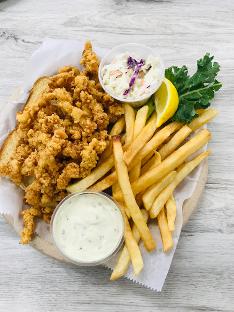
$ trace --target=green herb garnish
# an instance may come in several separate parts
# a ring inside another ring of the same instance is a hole
[[[197,115],[196,110],[199,109],[204,109],[210,106],[210,102],[214,97],[215,92],[219,90],[222,85],[219,81],[215,79],[220,69],[220,65],[216,62],[212,62],[214,57],[207,53],[202,59],[197,60],[197,71],[191,76],[188,75],[188,69],[185,65],[181,67],[173,66],[165,70],[165,77],[171,81],[177,89],[179,96],[179,105],[177,110],[175,114],[172,118],[173,121],[177,121],[185,123],[191,122]]]

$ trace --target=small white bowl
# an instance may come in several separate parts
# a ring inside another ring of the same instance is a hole
[[[88,191],[83,191],[85,192],[74,193],[67,196],[58,204],[53,213],[50,224],[50,229],[53,240],[55,246],[60,252],[66,260],[79,266],[94,266],[106,263],[108,261],[118,252],[122,245],[124,241],[124,220],[120,209],[118,204],[112,197],[105,193],[101,192],[100,193]],[[79,197],[84,195],[90,195],[99,197],[101,199],[105,199],[105,201],[109,201],[113,207],[115,206],[118,210],[119,216],[121,220],[122,225],[120,229],[120,237],[113,249],[108,251],[110,252],[105,256],[100,258],[96,260],[88,261],[80,261],[71,256],[67,254],[61,246],[61,242],[57,239],[55,231],[55,225],[57,217],[62,210],[67,209],[67,207],[64,207],[64,203],[69,203],[69,201],[74,200]]]
[[[165,68],[162,59],[158,53],[153,49],[147,46],[141,44],[133,43],[126,44],[122,44],[115,47],[102,58],[99,67],[98,75],[99,81],[106,93],[110,95],[115,99],[121,102],[128,103],[135,107],[139,107],[148,101],[152,94],[156,92],[160,86],[164,78]],[[151,85],[149,93],[138,98],[136,100],[128,99],[118,96],[109,90],[104,84],[102,78],[102,69],[104,65],[110,64],[115,56],[119,54],[125,53],[127,52],[132,53],[137,55],[141,58],[145,59],[150,55],[158,57],[159,61],[158,67],[159,71],[158,77],[159,77],[158,81]]]

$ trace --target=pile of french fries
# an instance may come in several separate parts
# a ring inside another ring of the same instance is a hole
[[[100,192],[112,188],[112,196],[118,203],[123,215],[125,224],[125,231],[124,235],[125,243],[111,276],[111,280],[116,280],[125,274],[131,262],[135,274],[139,274],[143,268],[143,260],[138,244],[141,239],[147,251],[151,252],[156,249],[156,243],[148,226],[148,221],[157,222],[161,235],[163,251],[168,252],[173,246],[172,234],[175,228],[176,212],[176,204],[173,193],[177,186],[209,155],[210,151],[202,152],[191,159],[191,155],[198,151],[207,144],[211,137],[210,132],[206,129],[199,129],[214,118],[217,114],[216,110],[212,108],[198,111],[199,116],[187,125],[176,122],[172,122],[157,129],[155,112],[148,120],[148,108],[147,104],[136,111],[130,105],[125,104],[125,116],[118,120],[111,130],[112,142],[103,154],[98,165],[89,176],[67,187],[69,192],[80,192],[88,189],[93,191]]]

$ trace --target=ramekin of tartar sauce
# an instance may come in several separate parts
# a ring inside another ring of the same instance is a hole
[[[161,58],[154,50],[144,45],[133,43],[125,44],[117,46],[110,51],[107,55],[103,57],[99,66],[99,80],[104,90],[114,98],[122,102],[129,103],[134,106],[141,106],[148,100],[153,93],[155,93],[160,86],[164,78],[165,67]]]
[[[53,239],[56,246],[66,259],[76,264],[85,266],[98,265],[106,262],[117,252],[123,243],[124,225],[122,214],[118,206],[112,198],[103,193],[87,192],[76,193],[69,195],[58,205],[53,214],[51,221],[51,230]]]

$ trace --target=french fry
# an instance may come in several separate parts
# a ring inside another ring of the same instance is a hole
[[[161,155],[156,151],[155,151],[153,156],[148,161],[141,169],[141,175],[145,174],[147,171],[158,166],[161,162]]]
[[[210,108],[206,110],[201,110],[200,114],[202,114],[200,116],[196,118],[188,125],[183,126],[170,140],[169,142],[162,147],[159,151],[160,154],[162,158],[162,160],[164,159],[176,149],[189,135],[192,131],[195,131],[201,127],[205,124],[209,122],[218,114],[217,110],[213,108]]]
[[[218,113],[218,111],[217,110],[213,108],[209,108],[209,109],[203,111],[200,116],[194,119],[188,126],[194,131],[196,130],[205,124],[211,121]]]
[[[125,134],[121,136],[121,144],[124,145],[125,144],[126,136],[126,132]],[[127,147],[127,146],[126,145],[126,147]],[[112,149],[113,151],[113,148]]]
[[[112,156],[110,157],[98,166],[92,171],[90,175],[75,183],[70,185],[67,187],[67,191],[71,193],[84,191],[85,190],[87,189],[97,181],[104,176],[107,172],[111,170],[111,169],[114,165],[114,157]]]
[[[128,219],[125,213],[125,209],[120,205],[118,206],[120,207],[124,220],[124,226],[125,224],[124,235],[125,243],[130,256],[134,271],[134,272],[136,275],[140,273],[144,266],[143,261],[140,250],[138,244],[135,239],[132,232]]]
[[[129,177],[131,182],[135,181],[136,180],[137,180],[141,173],[141,162],[140,162],[132,168],[129,172]]]
[[[165,206],[166,210],[167,219],[168,225],[168,227],[171,232],[174,231],[175,227],[175,222],[177,210],[176,207],[176,203],[173,195],[171,195],[167,201]]]
[[[155,153],[155,151],[153,150],[149,153],[148,154],[148,155],[142,159],[142,166],[146,164],[149,160],[151,157],[152,159],[152,157]]]
[[[173,122],[161,129],[156,132],[155,134],[136,155],[131,163],[126,162],[127,164],[128,165],[133,166],[146,157],[147,157],[147,155],[153,151],[155,151],[169,136],[176,131],[181,127],[181,124],[176,122]]]
[[[143,193],[139,193],[135,196],[136,200],[136,201],[139,207],[142,207],[143,205],[143,200],[142,199]]]
[[[145,125],[147,120],[148,108],[147,104],[139,109],[138,110],[136,116],[134,128],[134,137],[135,139],[140,132],[141,132]]]
[[[112,185],[112,197],[117,201],[115,194],[119,192],[121,192],[120,186],[119,185],[117,181],[116,183]],[[124,206],[125,212],[128,218],[130,218],[130,216],[131,218],[130,213],[126,205],[124,205],[124,203],[119,201],[119,204],[123,206]]]
[[[123,130],[123,128],[125,125],[125,118],[127,119],[126,115],[130,115],[131,119],[127,126],[128,130],[126,134],[125,132],[125,136],[126,136],[124,141],[126,141],[127,136],[132,130],[132,125],[134,125],[135,113],[133,109],[125,106],[125,117],[121,118],[123,121],[123,122],[119,122],[119,125],[116,126],[114,130],[112,127],[113,132],[112,130],[111,134],[112,136],[117,135],[119,135],[122,131],[119,133],[116,132],[120,130],[120,129]],[[117,181],[116,183],[112,185],[112,195],[114,199],[116,199],[115,196],[116,192],[121,192],[120,186],[119,185]],[[124,207],[127,217],[130,218],[130,214],[126,204],[125,207],[123,202],[119,203]],[[113,150],[113,146],[111,141],[112,152]],[[133,116],[134,118],[134,119],[132,118]],[[115,126],[117,124],[116,122]],[[118,120],[120,121],[120,119]],[[122,141],[121,142],[122,144]]]
[[[99,164],[100,164],[107,160],[111,155],[112,153],[113,148],[112,146],[112,142],[109,142],[108,146],[107,147],[101,155],[99,161],[98,165]]]
[[[168,252],[173,246],[173,242],[172,235],[168,227],[167,219],[165,213],[165,209],[162,209],[159,214],[157,218],[162,241],[163,245],[163,250],[164,252]]]
[[[125,244],[121,252],[117,262],[111,275],[110,280],[113,281],[118,279],[122,277],[127,272],[128,268],[129,265],[131,260],[129,252],[127,248],[126,244]]]
[[[123,276],[127,271],[131,260],[130,255],[126,246],[127,245],[124,245],[117,262],[111,275],[110,280],[116,280]],[[140,234],[135,224],[134,224],[132,228],[132,232],[135,239],[137,243],[139,242],[140,238]],[[148,219],[148,213],[145,211],[147,210],[142,209],[141,211],[145,221],[146,223]]]
[[[186,162],[185,161],[177,167],[176,168],[175,170],[178,172],[185,164]]]
[[[176,187],[182,182],[184,178],[188,175],[208,156],[210,152],[209,151],[205,151],[192,160],[186,163],[177,173],[175,178],[159,195],[155,200],[150,211],[150,217],[152,218],[156,218],[161,210],[163,208],[167,201],[173,193]]]
[[[154,113],[146,125],[142,130],[140,134],[135,138],[125,154],[124,157],[125,162],[129,165],[135,156],[141,149],[150,139],[153,135],[156,129],[156,114]]]
[[[204,109],[197,109],[196,112],[199,116],[200,115],[206,110]]]
[[[203,146],[210,140],[211,136],[210,132],[206,128],[198,133],[192,138],[178,149],[169,156],[157,167],[152,169],[139,178],[137,181],[133,182],[132,187],[134,194],[136,194],[146,189],[153,184],[159,181],[163,177],[182,163],[191,155],[198,150]]]
[[[141,132],[144,127],[146,123],[148,110],[148,106],[143,106],[137,111],[134,128],[134,134],[133,138],[135,139],[140,132]],[[141,171],[141,162],[139,162],[130,170],[129,175],[129,177],[131,182],[136,180],[140,175]]]
[[[126,131],[126,135],[125,144],[128,145],[132,143],[134,134],[134,129],[135,117],[135,113],[134,109],[131,105],[127,104],[124,105],[125,113],[125,117]]]
[[[113,147],[115,162],[115,166],[118,178],[118,182],[120,186],[124,198],[125,204],[128,208],[133,221],[136,225],[146,248],[146,249],[150,251],[156,248],[156,245],[152,235],[137,204],[132,190],[128,174],[128,170],[123,158],[123,152],[119,137],[113,137]]]
[[[126,163],[129,165],[129,169],[130,169],[137,165],[141,160],[146,158],[148,154],[154,153],[154,150],[159,146],[174,132],[180,128],[181,128],[181,124],[176,122],[174,122],[170,124],[159,130],[145,146],[138,153],[130,164]],[[113,179],[114,179],[114,175],[105,178],[104,181],[96,185],[97,186],[93,189],[96,191],[100,191],[105,190],[101,187],[106,187],[106,188],[110,187]],[[118,198],[118,200],[122,200],[121,193],[117,193],[119,194],[116,194],[116,198]],[[125,154],[126,155],[127,151]]]
[[[121,117],[113,126],[110,132],[110,134],[111,136],[120,135],[123,131],[125,127],[125,121],[124,117]]]
[[[94,184],[90,187],[89,188],[90,191],[96,192],[100,192],[105,190],[113,185],[117,180],[117,176],[116,171],[113,171],[113,172],[101,180]],[[118,191],[118,195],[119,197],[119,193]]]
[[[146,210],[150,210],[152,207],[153,203],[156,198],[164,188],[168,186],[174,179],[176,175],[176,171],[172,171],[166,175],[162,180],[155,184],[154,184],[147,189],[143,195],[142,199],[143,201],[144,206]]]
[[[160,148],[159,153],[161,156],[162,160],[164,159],[178,148],[183,141],[187,138],[192,131],[192,129],[186,125],[177,131],[174,135],[170,140],[169,142],[164,145]]]
[[[152,169],[140,177],[137,181],[133,182],[132,188],[135,194],[139,193],[158,181],[169,172],[173,170],[184,162],[185,159],[206,144],[210,139],[211,135],[208,130],[204,129],[198,133],[192,138],[169,156],[157,167],[157,170]],[[90,190],[97,191],[102,191],[106,189],[112,185],[116,181],[117,177],[116,173],[114,172],[108,176],[101,181],[94,185]],[[135,160],[139,161],[139,159],[142,159],[142,155],[144,156],[145,152],[140,151],[137,155],[134,160],[129,166],[130,170],[135,164]],[[118,194],[117,198],[121,198],[121,194]],[[149,141],[142,150],[146,148],[146,147],[150,141]]]
[[[112,136],[116,135],[120,135],[121,134],[125,127],[125,121],[124,117],[121,117],[113,126],[110,132],[111,137]],[[109,142],[109,144],[102,154],[101,155],[99,162],[100,163],[101,163],[105,160],[111,156],[113,150],[112,146],[112,142]]]

